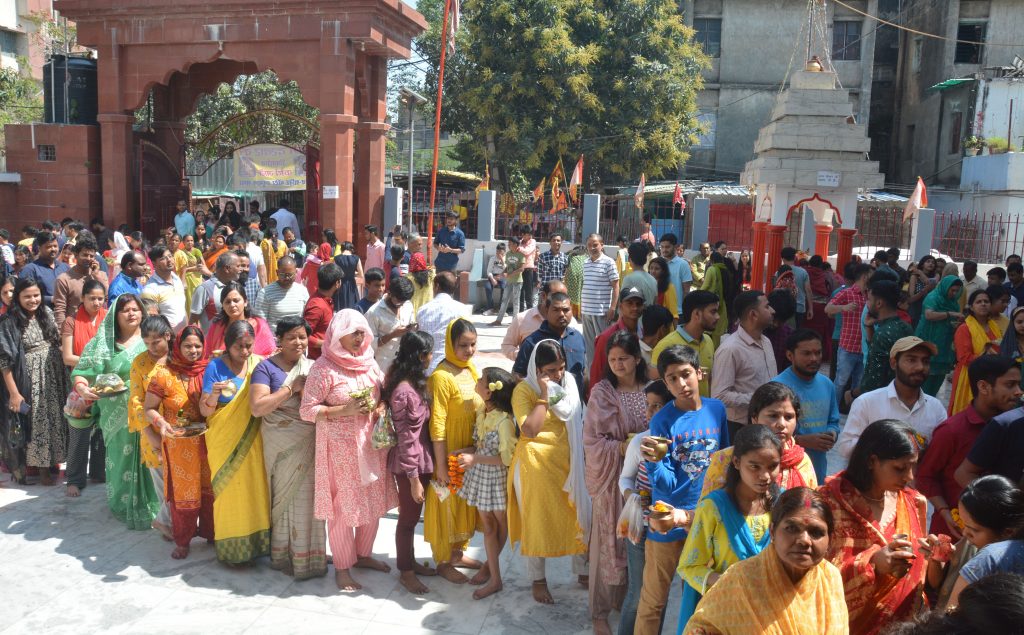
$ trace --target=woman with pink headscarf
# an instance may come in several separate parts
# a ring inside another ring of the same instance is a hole
[[[373,337],[366,319],[357,310],[345,309],[336,314],[327,329],[321,355],[311,368],[304,389],[300,413],[301,418],[316,424],[316,443],[314,517],[327,521],[328,533],[339,589],[349,591],[363,588],[350,575],[351,567],[390,571],[389,565],[372,557],[371,552],[380,519],[387,511],[398,505],[397,487],[387,468],[388,449],[377,450],[372,447],[371,436],[376,415],[375,406],[384,377],[375,360],[371,344]]]

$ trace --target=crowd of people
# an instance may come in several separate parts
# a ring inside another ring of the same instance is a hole
[[[181,200],[173,225],[154,237],[71,220],[24,228],[17,244],[0,228],[0,390],[3,469],[19,484],[55,485],[65,464],[66,495],[76,499],[89,484],[104,483],[110,513],[130,529],[159,531],[175,559],[186,559],[196,536],[212,542],[219,561],[235,566],[268,556],[271,567],[299,580],[334,573],[340,591],[360,590],[358,569],[391,570],[371,552],[382,516],[396,508],[395,549],[399,581],[411,594],[429,593],[428,577],[472,586],[475,600],[503,591],[500,555],[508,542],[522,556],[536,603],[556,602],[546,576],[546,560],[568,556],[578,584],[585,585],[594,633],[612,633],[610,615],[619,612],[618,634],[686,633],[1019,633],[1024,615],[1024,429],[1024,268],[1016,255],[980,281],[976,263],[939,263],[931,255],[903,270],[897,249],[849,263],[839,277],[822,258],[783,248],[767,294],[751,288],[751,254],[705,243],[690,260],[674,234],[654,235],[648,218],[635,241],[619,235],[617,252],[594,233],[566,254],[559,235],[541,252],[528,224],[496,248],[482,272],[483,309],[497,327],[511,314],[500,348],[514,366],[477,368],[473,307],[459,301],[457,272],[467,242],[454,213],[434,238],[435,262],[426,262],[423,237],[396,227],[386,237],[372,224],[363,228],[364,250],[324,229],[322,241],[304,242],[298,220],[284,203],[272,214],[239,213],[235,204],[195,213]],[[683,587],[680,613],[667,616],[667,598],[677,574]],[[434,566],[416,559],[414,537],[420,521]],[[483,535],[485,561],[472,559],[466,550],[477,531]]]

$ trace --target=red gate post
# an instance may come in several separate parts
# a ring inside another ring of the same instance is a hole
[[[815,238],[814,254],[819,255],[824,259],[828,257],[828,253],[830,237],[832,230],[832,225],[816,224],[815,227]]]
[[[754,221],[753,226],[754,234],[751,258],[751,288],[757,290],[764,290],[765,256],[766,228],[768,223],[764,221]]]
[[[857,229],[840,228],[837,249],[837,254],[836,273],[842,275],[846,266],[852,259],[853,238],[857,233]]]
[[[784,240],[784,234],[787,228],[787,225],[767,225],[767,239],[765,251],[767,256],[766,267],[766,277],[764,290],[767,292],[771,290],[773,286],[770,282],[770,273],[775,263],[779,262]]]

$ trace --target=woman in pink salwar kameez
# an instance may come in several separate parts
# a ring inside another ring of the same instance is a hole
[[[387,469],[388,450],[375,450],[370,443],[375,418],[374,407],[384,377],[375,360],[371,343],[373,336],[363,314],[347,308],[336,314],[326,332],[322,354],[312,366],[305,385],[300,412],[301,417],[316,424],[315,492],[314,513],[316,518],[326,520],[338,587],[348,591],[363,588],[349,574],[352,567],[390,571],[389,565],[370,556],[380,517],[398,505],[396,484]]]

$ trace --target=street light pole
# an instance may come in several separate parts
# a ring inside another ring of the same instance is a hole
[[[401,99],[409,106],[409,170],[408,181],[409,203],[408,230],[413,231],[413,211],[414,165],[414,120],[416,105],[427,102],[426,98],[414,91],[406,87],[402,87],[400,90]]]

